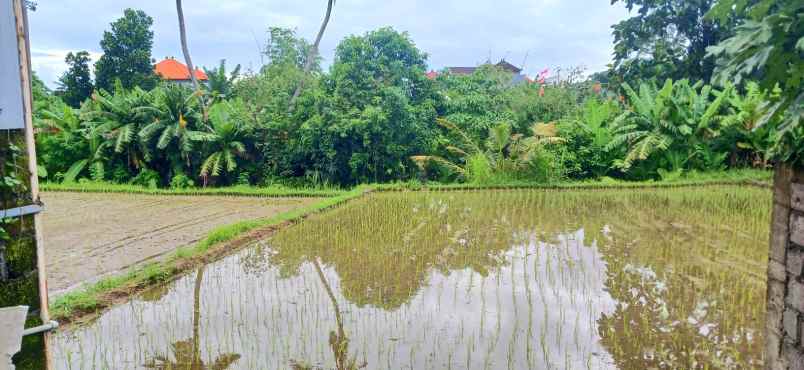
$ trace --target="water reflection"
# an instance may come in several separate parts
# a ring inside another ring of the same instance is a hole
[[[741,368],[761,365],[761,323],[764,307],[764,244],[767,193],[759,190],[726,187],[690,193],[680,190],[616,192],[494,192],[387,194],[375,195],[313,218],[163,288],[108,311],[91,325],[59,333],[54,340],[57,368],[138,368],[142,367],[204,369],[544,369]]]
[[[155,355],[153,359],[145,363],[144,367],[153,369],[172,370],[223,370],[227,369],[240,358],[240,354],[224,354],[217,357],[209,367],[204,363],[201,357],[200,337],[201,291],[205,266],[203,266],[197,269],[193,298],[193,334],[191,338],[186,340],[176,342],[171,344],[171,348],[173,354],[172,358],[166,355]],[[164,289],[159,288],[154,291],[164,294]]]

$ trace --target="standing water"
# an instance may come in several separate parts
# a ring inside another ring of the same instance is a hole
[[[53,339],[57,368],[76,369],[538,369],[749,368],[762,366],[765,283],[770,192],[762,189],[728,186],[643,190],[411,192],[373,194],[307,220],[253,246],[108,310],[89,324],[59,332]]]

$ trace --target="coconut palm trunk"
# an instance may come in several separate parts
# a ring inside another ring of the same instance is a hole
[[[318,55],[320,43],[330,19],[332,10],[335,0],[328,0],[328,3],[326,12],[318,33],[311,49],[307,56],[304,67],[303,76],[296,88],[289,102],[289,112],[294,111],[295,102],[300,95],[304,87],[305,80],[307,76],[312,68],[314,62]]]
[[[190,78],[196,90],[196,91],[200,90],[200,86],[198,81],[195,75],[195,70],[191,59],[187,42],[185,22],[181,0],[176,0],[176,6],[178,17],[179,26],[180,32],[180,37],[181,45],[185,61],[187,65],[189,72]]]

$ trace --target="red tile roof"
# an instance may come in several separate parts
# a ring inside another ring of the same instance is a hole
[[[427,78],[433,80],[431,79],[435,79],[438,75],[438,72],[434,71],[430,70],[432,71],[427,72],[426,75]]]
[[[189,70],[186,65],[172,58],[168,58],[156,64],[154,69],[156,74],[162,78],[168,80],[190,80]],[[195,75],[198,80],[207,80],[208,78],[204,72],[197,68],[195,69]]]

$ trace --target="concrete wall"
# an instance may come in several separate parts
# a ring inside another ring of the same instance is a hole
[[[779,165],[776,169],[774,181],[774,201],[771,225],[770,248],[768,273],[766,348],[766,369],[783,370],[804,370],[804,168],[794,168],[788,165]]]

